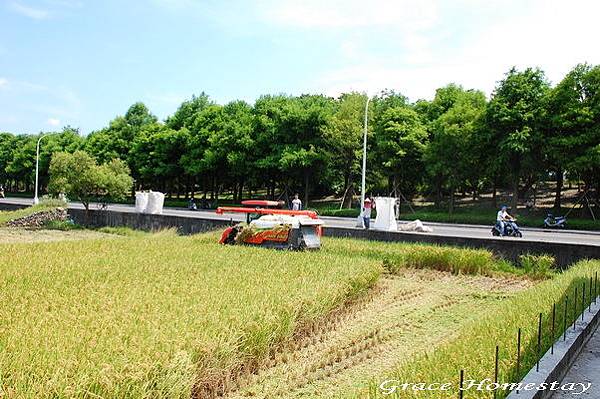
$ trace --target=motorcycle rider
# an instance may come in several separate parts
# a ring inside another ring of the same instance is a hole
[[[506,205],[503,205],[497,214],[497,223],[499,227],[501,235],[502,236],[506,235],[505,234],[506,226],[506,222],[514,221],[516,219],[508,213],[507,210],[508,209]]]

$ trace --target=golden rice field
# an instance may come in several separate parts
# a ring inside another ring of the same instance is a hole
[[[102,237],[91,236],[80,240],[44,242],[0,242],[0,398],[207,398],[219,396],[230,398],[283,398],[378,397],[377,381],[390,376],[443,378],[457,366],[452,356],[470,340],[502,337],[501,331],[486,333],[489,326],[499,329],[503,319],[511,326],[519,320],[513,313],[514,306],[523,306],[525,317],[550,300],[538,298],[547,291],[554,297],[574,279],[598,266],[590,263],[540,283],[540,273],[527,274],[507,263],[497,261],[488,252],[408,244],[377,243],[345,239],[326,239],[320,252],[287,252],[245,247],[219,246],[215,234],[181,237],[171,232],[118,236],[107,230]],[[477,355],[461,356],[475,369]],[[449,363],[439,368],[432,359]]]
[[[292,338],[295,332],[308,327],[320,317],[365,291],[375,283],[381,271],[380,264],[371,260],[352,260],[332,254],[274,252],[245,247],[225,248],[201,238],[181,237],[168,233],[140,237],[40,243],[0,244],[0,392],[9,397],[188,397],[193,393],[218,390],[220,385],[247,369],[251,370],[277,346]]]

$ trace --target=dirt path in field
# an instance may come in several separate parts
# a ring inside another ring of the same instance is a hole
[[[454,337],[461,326],[470,320],[481,316],[489,305],[530,286],[528,281],[484,277],[458,276],[436,271],[407,270],[401,275],[385,275],[374,293],[368,300],[358,304],[350,311],[338,317],[326,328],[301,340],[294,349],[277,354],[267,367],[239,382],[239,389],[229,393],[227,399],[256,398],[332,398],[343,392],[359,391],[371,377],[377,379],[401,363],[428,352],[445,341]]]

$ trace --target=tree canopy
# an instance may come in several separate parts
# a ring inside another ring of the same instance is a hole
[[[259,194],[273,199],[300,193],[305,200],[332,195],[341,197],[343,206],[350,207],[360,182],[366,94],[354,92],[345,93],[336,98],[319,95],[263,95],[252,104],[237,99],[221,106],[203,92],[183,102],[172,115],[161,121],[140,101],[102,128],[83,137],[76,128],[68,127],[43,139],[40,154],[40,185],[42,190],[62,188],[86,199],[57,178],[49,183],[49,169],[54,165],[56,175],[76,178],[65,166],[75,161],[65,154],[72,154],[82,165],[71,164],[76,172],[82,168],[81,187],[85,187],[84,177],[100,178],[99,173],[110,165],[133,177],[133,182],[128,189],[156,189],[171,195],[209,196],[216,201],[226,191],[236,203],[244,197]],[[456,191],[470,191],[474,197],[487,190],[495,195],[498,188],[508,188],[512,194],[513,208],[538,181],[556,179],[555,206],[560,207],[563,175],[583,182],[587,190],[600,195],[600,66],[581,64],[575,67],[553,87],[539,68],[510,69],[498,83],[489,99],[480,91],[453,84],[438,88],[433,99],[411,102],[398,91],[385,90],[371,98],[368,114],[367,190],[372,193],[410,197],[419,195],[432,197],[438,205],[445,201],[452,213]],[[39,135],[17,135],[0,132],[0,182],[11,191],[33,191],[35,152]],[[104,186],[88,190],[97,195],[108,191]]]

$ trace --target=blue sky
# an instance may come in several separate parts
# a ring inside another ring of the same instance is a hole
[[[550,80],[556,82],[578,62],[600,63],[599,25],[600,5],[597,1],[520,0],[370,0],[254,0],[129,0],[125,1],[43,0],[0,0],[0,131],[27,133],[60,129],[64,124],[79,127],[84,134],[104,126],[117,115],[122,115],[132,103],[143,100],[160,119],[173,113],[182,100],[204,91],[219,103],[241,98],[252,103],[260,94],[293,93],[321,93],[336,96],[345,91],[358,90],[373,94],[385,88],[400,91],[412,100],[433,97],[436,88],[452,82],[491,93],[495,84],[510,67],[538,66],[545,70]]]

